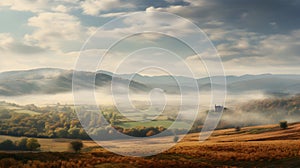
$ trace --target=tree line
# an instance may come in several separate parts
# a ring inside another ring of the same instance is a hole
[[[34,151],[39,150],[40,146],[41,146],[38,141],[37,139],[31,138],[22,138],[21,140],[13,142],[12,140],[4,140],[4,141],[0,143],[0,150],[13,150],[30,151]]]
[[[59,138],[82,139],[91,139],[82,126],[76,115],[75,111],[57,112],[45,112],[38,115],[32,115],[21,113],[16,113],[6,109],[1,111],[0,112],[0,135],[21,136],[41,138]],[[124,134],[137,137],[143,137],[152,136],[161,133],[167,129],[161,126],[157,127],[148,127],[126,128],[119,127],[114,125],[114,123],[110,123],[113,125],[105,128],[101,128],[93,127],[89,130],[90,135],[103,138],[108,134],[114,135],[110,137],[117,137],[116,130]],[[186,130],[173,130],[168,132],[169,135],[180,134]],[[111,116],[111,121],[117,117],[113,114],[107,114],[107,116]],[[99,124],[100,120],[98,121],[91,120],[95,125]]]

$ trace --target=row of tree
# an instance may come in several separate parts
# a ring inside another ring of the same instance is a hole
[[[0,135],[23,136],[29,137],[48,138],[60,138],[83,139],[90,139],[89,135],[86,133],[77,117],[76,113],[67,111],[65,112],[46,112],[39,115],[33,115],[11,112],[13,111],[6,110],[5,112],[1,112],[0,119]],[[163,127],[149,127],[129,128],[127,129],[116,126],[115,127],[113,122],[111,124],[114,126],[105,127],[107,128],[99,127],[102,121],[96,117],[87,115],[85,117],[89,123],[88,131],[90,135],[98,137],[104,136],[104,137],[108,134],[116,134],[116,130],[124,134],[137,137],[143,137],[155,135],[161,133],[167,129]],[[110,113],[105,113],[106,118],[111,118],[111,122],[117,120],[117,115]],[[186,130],[175,130],[169,131],[169,135],[178,134]]]
[[[10,140],[6,140],[0,143],[0,150],[15,150],[30,151],[34,151],[39,150],[40,146],[41,146],[38,141],[37,139],[31,138],[22,138],[21,140],[17,141],[14,142]]]
[[[0,135],[23,136],[29,137],[52,138],[69,138],[88,139],[89,137],[84,130],[81,125],[74,112],[49,112],[38,115],[32,115],[20,113],[9,112],[0,113]]]

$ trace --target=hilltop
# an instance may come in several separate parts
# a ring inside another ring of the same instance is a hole
[[[179,88],[177,82],[180,82],[181,86],[192,92],[195,81],[201,91],[209,91],[213,80],[214,89],[224,89],[224,77],[220,76],[216,76],[200,78],[195,79],[190,77],[180,76],[146,76],[138,74],[114,74],[111,72],[103,71],[91,72],[75,71],[79,78],[75,81],[78,82],[78,89],[91,89],[94,83],[86,81],[95,77],[95,83],[97,88],[106,87],[110,87],[112,78],[115,77],[117,82],[123,85],[125,84],[133,77],[130,83],[130,90],[145,92],[157,87],[163,89],[165,92],[175,94],[179,93]],[[72,88],[72,79],[74,70],[69,70],[50,68],[41,68],[39,69],[35,69],[29,70],[4,72],[0,73],[0,95],[5,96],[14,96],[36,94],[53,94],[67,92],[71,92]],[[256,91],[271,95],[280,96],[284,96],[286,95],[300,93],[300,75],[280,74],[281,75],[271,74],[263,74],[259,75],[225,76],[229,93],[238,94]]]

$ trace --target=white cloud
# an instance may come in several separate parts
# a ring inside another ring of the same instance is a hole
[[[216,46],[220,54],[224,59],[225,61],[229,61],[233,59],[241,63],[246,62],[247,58],[254,60],[255,57],[256,62],[250,61],[257,65],[258,61],[265,64],[268,63],[279,65],[288,64],[292,65],[296,61],[300,61],[300,30],[293,31],[288,34],[283,34],[263,35],[256,33],[241,30],[239,31],[234,31],[225,33],[223,37],[223,42],[222,42]]]
[[[179,17],[174,17],[174,15],[166,15],[157,13],[149,12],[143,13],[134,13],[124,18],[120,18],[117,20],[112,20],[109,24],[105,25],[99,29],[93,38],[91,39],[90,44],[92,43],[97,44],[93,46],[96,48],[100,46],[104,48],[108,48],[111,44],[120,40],[126,37],[141,33],[146,33],[141,37],[147,41],[153,40],[153,42],[163,36],[171,36],[177,38],[187,38],[188,36],[195,37],[194,35],[198,36],[199,30],[193,25],[190,22]],[[200,38],[197,40],[201,40],[201,36]],[[141,41],[143,40],[137,39]]]
[[[225,23],[220,21],[214,20],[207,22],[204,24],[211,26],[223,26],[224,24]]]
[[[87,0],[82,2],[81,1],[81,6],[83,10],[83,13],[89,15],[97,15],[103,12],[113,10],[111,9],[129,8],[133,8],[134,6],[134,5],[128,2],[123,2],[119,0]]]
[[[126,14],[130,14],[127,12],[114,12],[116,13],[111,13],[101,14],[100,17],[113,17],[124,16]]]
[[[27,69],[42,68],[49,67],[67,69],[73,69],[76,59],[76,57],[58,55],[57,53],[53,52],[45,52],[42,54],[28,55],[24,55],[20,56],[20,54],[10,53],[5,53],[5,56],[1,56],[0,59],[0,72],[14,70],[22,70]],[[0,49],[0,53],[3,54],[1,51]]]
[[[258,33],[250,32],[245,30],[235,29],[230,30],[226,29],[212,28],[210,29],[205,29],[205,31],[211,39],[212,37],[215,43],[216,41],[216,47],[221,58],[222,58],[226,73],[235,75],[244,74],[277,73],[298,73],[299,69],[300,55],[300,29],[287,34],[283,34],[263,35]],[[208,52],[204,52],[199,55],[211,62],[210,56],[212,59],[212,53]],[[193,65],[195,60],[199,59],[198,56],[191,56],[186,58],[186,61]]]
[[[28,25],[32,27],[36,28],[32,34],[26,34],[24,38],[27,43],[31,44],[35,44],[43,48],[49,48],[53,50],[58,50],[60,49],[69,43],[75,42],[79,40],[84,36],[85,30],[81,25],[79,19],[74,16],[68,14],[62,13],[53,13],[47,12],[49,13],[41,13],[37,16],[32,17],[28,21]]]
[[[298,73],[299,69],[300,55],[300,30],[296,30],[288,34],[283,34],[263,35],[251,33],[244,31],[235,34],[234,31],[228,34],[233,38],[228,41],[225,41],[217,46],[218,51],[222,58],[223,58],[226,71],[230,74],[242,74],[277,73]]]
[[[147,3],[135,1],[131,3],[120,0],[86,0],[85,1],[73,0],[1,0],[0,6],[6,6],[12,10],[33,12],[35,16],[27,20],[30,27],[22,40],[18,39],[14,33],[0,33],[0,52],[12,58],[10,62],[12,66],[26,67],[33,66],[34,62],[39,66],[54,65],[55,60],[60,58],[66,61],[71,57],[73,59],[77,52],[67,52],[79,50],[84,41],[93,32],[98,28],[94,27],[84,27],[79,18],[71,14],[72,9],[81,9],[83,14],[104,17],[115,17],[132,12],[146,9],[145,11],[149,14],[154,11],[164,11],[173,13],[191,19],[199,25],[214,43],[227,68],[230,73],[236,73],[277,72],[278,67],[285,66],[286,71],[290,70],[294,72],[299,66],[297,64],[300,60],[300,30],[291,32],[285,31],[280,34],[266,34],[258,29],[256,24],[261,20],[255,12],[238,10],[236,14],[230,10],[223,10],[223,2],[211,2],[203,0],[185,0],[191,4],[187,6],[182,5],[178,5],[177,0],[165,0],[170,4],[163,7],[156,6],[151,3]],[[128,18],[115,25],[97,33],[99,37],[95,43],[95,49],[98,49],[99,43],[108,43],[118,40],[124,35],[137,33],[143,31],[165,32],[175,37],[181,36],[193,36],[194,31],[190,29],[189,24],[178,19],[172,19],[154,16],[150,19],[142,15]],[[262,21],[268,27],[273,30],[278,30],[284,26],[281,22],[275,19],[270,21],[266,19]],[[160,38],[159,34],[146,34],[141,38],[154,42]],[[48,49],[47,53],[40,57],[34,56],[28,59],[29,54],[43,52]],[[210,53],[202,53],[204,57],[209,58]],[[192,63],[195,60],[191,56],[188,60]],[[252,24],[253,20],[253,29],[248,29]],[[62,64],[70,66],[70,62]],[[92,17],[84,16],[84,18],[96,18]],[[112,62],[106,66],[111,66]],[[4,66],[9,68],[9,64]],[[151,4],[157,7],[151,7]],[[31,62],[27,60],[36,60]],[[2,57],[1,61],[5,61]],[[296,27],[292,25],[290,27]]]
[[[47,12],[54,11],[66,12],[69,11],[77,5],[79,0],[1,0],[0,5],[1,6],[8,6],[11,10],[20,11],[27,11],[35,13]]]
[[[266,38],[260,42],[260,46],[259,44],[261,50],[264,50],[263,54],[273,55],[277,55],[277,56],[281,55],[287,57],[285,56],[294,57],[299,57],[300,59],[300,52],[299,54],[300,48],[299,49],[300,43],[300,30],[295,30],[297,31],[294,31],[289,34],[285,35],[283,34],[271,35]]]
[[[9,6],[11,10],[23,11],[40,12],[48,8],[48,0],[2,0],[2,4],[1,2],[0,6]]]
[[[12,53],[23,54],[23,55],[40,53],[44,51],[44,50],[36,46],[34,46],[26,44],[21,41],[19,41],[12,37],[12,35],[8,33],[0,33],[0,48],[1,52],[6,53],[2,55],[4,55],[8,53]]]
[[[198,7],[202,6],[206,6],[209,2],[210,1],[202,0],[196,0],[198,1],[192,0],[185,0],[188,2],[193,6],[198,6]]]
[[[52,11],[66,13],[70,11],[70,9],[63,5],[59,5],[57,6],[52,8]]]
[[[218,28],[205,28],[204,31],[208,35],[209,39],[213,41],[220,55],[223,59],[224,61],[228,61],[234,59],[238,59],[241,57],[251,57],[258,56],[260,55],[257,48],[258,47],[258,43],[266,37],[263,35],[245,30],[240,29]]]
[[[10,46],[14,41],[13,37],[8,33],[1,33],[0,36],[0,49],[5,50],[9,48]]]

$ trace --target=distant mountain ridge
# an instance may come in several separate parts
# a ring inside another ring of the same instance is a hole
[[[33,94],[53,94],[72,91],[72,84],[73,70],[69,70],[46,68],[37,69],[22,71],[13,71],[0,73],[0,96],[15,96]],[[77,72],[80,74],[80,78],[77,81],[80,88],[77,89],[90,89],[95,84],[86,81],[95,75],[95,73],[89,72]],[[102,87],[109,86],[112,79],[112,76],[102,73],[96,73],[95,83],[97,87]],[[142,90],[146,91],[150,89],[144,84],[131,81],[130,84],[130,89],[137,91]],[[117,83],[123,84],[129,81],[125,79],[117,78]]]
[[[39,68],[41,69],[36,69],[20,71],[9,71],[0,73],[0,96],[13,96],[33,94],[54,94],[64,92],[70,92],[72,89],[72,84],[73,70],[68,70],[52,68]],[[99,71],[95,73],[89,72],[76,72],[80,75],[78,81],[77,79],[79,89],[84,89],[91,88],[92,83],[88,83],[86,79],[90,78],[96,74],[96,80],[95,82],[97,87],[103,87],[110,86],[113,75],[116,81],[122,85],[124,85],[129,82],[130,78],[133,76],[132,80],[130,83],[130,89],[134,91],[141,92],[149,91],[154,88],[160,88],[169,93],[179,93],[179,87],[176,81],[179,81],[184,89],[192,89],[193,83],[197,81],[197,85],[201,91],[209,91],[211,86],[211,81],[208,77],[196,79],[182,76],[145,76],[138,74],[115,74],[105,71]],[[300,75],[284,75],[263,74],[259,75],[226,76],[228,92],[237,93],[252,91],[259,91],[271,94],[295,94],[300,93]],[[221,76],[213,76],[214,86],[215,89],[219,89],[224,88]]]

